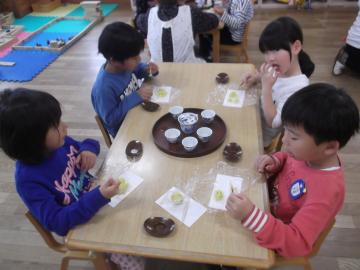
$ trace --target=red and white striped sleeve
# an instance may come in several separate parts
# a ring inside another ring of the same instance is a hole
[[[242,221],[243,226],[248,229],[256,233],[258,233],[264,226],[268,220],[268,215],[260,209],[259,208],[255,206],[252,211],[245,220]]]

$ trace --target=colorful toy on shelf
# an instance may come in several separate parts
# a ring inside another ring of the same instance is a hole
[[[4,25],[12,25],[14,20],[14,17],[12,12],[8,12],[10,13],[0,13],[0,27],[2,27]]]
[[[66,43],[66,41],[64,39],[58,38],[54,40],[48,40],[47,43],[50,48],[59,48],[63,47]]]
[[[82,8],[83,8],[85,12],[85,16],[83,16],[87,19],[102,18],[103,18],[103,14],[102,9],[100,3],[100,1],[82,1],[80,4]]]
[[[10,46],[18,41],[17,36],[17,34],[21,33],[24,27],[16,25],[2,24],[0,28],[0,49],[4,47]]]

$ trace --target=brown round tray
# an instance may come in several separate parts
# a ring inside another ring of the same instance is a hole
[[[199,118],[195,132],[187,135],[182,132],[178,121],[174,119],[170,113],[168,113],[161,117],[155,124],[152,131],[154,142],[159,149],[168,154],[179,157],[183,157],[187,158],[203,156],[208,154],[214,151],[224,142],[226,134],[226,127],[225,123],[222,118],[216,115],[213,121],[209,124],[204,123],[202,119],[200,114],[203,109],[193,108],[186,108],[183,112],[192,112],[198,114]],[[191,152],[187,152],[182,145],[181,140],[187,136],[193,136],[197,138],[199,142],[195,149]],[[209,127],[214,131],[208,142],[201,142],[198,137],[196,133],[197,129],[204,126]],[[180,139],[175,143],[169,143],[166,139],[164,133],[169,128],[178,128],[181,132]]]

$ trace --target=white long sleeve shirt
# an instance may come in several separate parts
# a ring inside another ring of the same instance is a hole
[[[273,138],[275,138],[281,131],[282,125],[281,116],[281,112],[284,105],[286,101],[290,96],[296,92],[309,84],[309,79],[303,74],[298,75],[284,78],[279,77],[276,81],[273,87],[272,92],[272,96],[274,103],[276,107],[276,114],[272,122],[272,127],[268,126],[264,117],[264,113],[262,109],[262,127],[264,146],[265,147],[270,145]]]

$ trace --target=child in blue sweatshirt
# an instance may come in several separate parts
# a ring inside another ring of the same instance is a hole
[[[99,149],[99,142],[89,139],[79,142],[67,136],[67,125],[61,121],[61,110],[59,102],[51,95],[44,92],[22,88],[13,90],[7,89],[0,93],[0,146],[9,157],[16,160],[15,178],[17,192],[29,210],[45,228],[62,236],[66,235],[70,229],[91,219],[99,209],[108,203],[111,197],[118,193],[119,183],[111,178],[99,186],[91,190],[92,181],[91,176],[87,171],[94,167]],[[125,255],[117,255],[129,260],[136,260],[143,264],[142,259]]]
[[[93,107],[103,122],[106,128],[112,137],[115,137],[120,126],[128,111],[142,102],[150,100],[152,93],[151,87],[147,86],[142,86],[143,79],[157,75],[158,71],[157,65],[153,63],[145,64],[140,62],[140,53],[144,48],[144,40],[141,34],[129,25],[122,22],[115,22],[106,26],[103,30],[99,38],[98,45],[98,50],[106,58],[106,63],[101,67],[93,86],[91,96]]]

